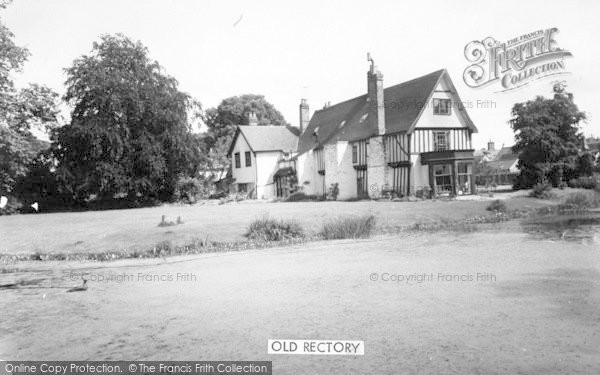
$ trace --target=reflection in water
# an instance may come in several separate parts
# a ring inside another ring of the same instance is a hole
[[[575,215],[547,216],[541,216],[533,218],[524,219],[521,223],[521,228],[527,233],[531,234],[533,237],[541,239],[550,239],[572,241],[587,241],[600,242],[600,213],[596,212],[582,213]]]

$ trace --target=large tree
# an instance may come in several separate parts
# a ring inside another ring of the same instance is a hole
[[[564,83],[558,82],[553,85],[554,97],[550,99],[539,96],[532,100],[514,105],[510,122],[512,128],[515,132],[516,143],[513,147],[513,151],[519,154],[519,161],[518,166],[521,172],[516,185],[521,188],[528,188],[537,183],[551,182],[555,185],[565,180],[576,177],[578,158],[583,145],[583,136],[580,131],[580,124],[586,120],[585,112],[579,110],[574,101],[573,94],[566,92]]]
[[[83,201],[93,196],[105,200],[124,195],[135,202],[150,199],[166,200],[171,199],[178,177],[193,175],[197,167],[199,151],[190,130],[190,117],[199,114],[200,104],[178,89],[178,81],[164,73],[164,69],[157,62],[150,59],[147,48],[123,35],[103,35],[99,43],[94,43],[91,53],[76,59],[71,67],[66,70],[67,75],[65,100],[73,106],[71,123],[57,130],[53,137],[53,151],[59,162],[58,174],[62,183],[77,201]]]
[[[17,180],[27,174],[29,165],[34,159],[38,153],[48,147],[47,143],[41,142],[33,136],[32,130],[48,131],[58,125],[58,94],[42,85],[32,84],[25,88],[16,89],[12,79],[12,74],[21,70],[29,55],[28,50],[15,44],[13,33],[4,25],[0,21],[0,195],[12,195]],[[0,1],[0,9],[5,8],[7,1]]]

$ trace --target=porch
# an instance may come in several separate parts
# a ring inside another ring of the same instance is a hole
[[[438,151],[421,153],[421,163],[428,166],[429,182],[431,188],[434,195],[438,196],[442,196],[446,195],[453,196],[474,194],[476,191],[475,184],[475,180],[473,176],[474,150],[448,150],[444,151]]]

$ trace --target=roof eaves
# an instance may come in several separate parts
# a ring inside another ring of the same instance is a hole
[[[431,100],[436,87],[438,86],[442,77],[447,73],[446,69],[443,69],[437,72],[441,72],[440,73],[436,81],[436,82],[431,89],[429,95],[428,95],[426,103],[429,103]],[[412,133],[424,111],[427,106],[428,105],[423,105],[418,114],[413,121],[410,127],[408,128],[407,133]]]

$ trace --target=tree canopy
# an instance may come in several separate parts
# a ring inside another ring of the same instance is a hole
[[[514,105],[510,122],[512,128],[515,132],[516,143],[512,150],[519,154],[519,162],[518,166],[521,172],[517,184],[523,188],[530,187],[537,183],[551,182],[556,185],[562,181],[575,177],[579,155],[583,145],[583,136],[580,131],[580,124],[586,120],[586,114],[578,108],[574,101],[573,94],[566,92],[566,86],[561,81],[553,85],[553,98],[549,99],[539,96],[532,100]]]
[[[73,108],[70,124],[56,130],[53,136],[53,152],[58,160],[58,176],[64,186],[73,196],[76,201],[83,201],[92,196],[108,200],[124,195],[135,201],[142,201],[150,199],[167,200],[172,196],[177,178],[193,174],[197,166],[199,151],[190,130],[190,117],[198,115],[201,106],[187,94],[178,90],[178,81],[164,73],[164,69],[158,63],[149,58],[147,48],[123,35],[102,35],[100,42],[93,44],[92,52],[75,60],[72,66],[66,69],[67,79],[67,91],[64,98]]]
[[[17,46],[14,42],[14,35],[5,25],[0,22],[0,194],[11,194],[18,179],[26,175],[29,165],[40,151],[48,147],[46,143],[38,141],[32,134],[32,129],[47,130],[55,128],[58,124],[58,95],[50,89],[42,85],[32,84],[25,88],[19,89],[15,88],[11,75],[21,70],[29,55],[29,51],[23,47]],[[4,8],[8,2],[2,1],[0,5],[0,9]]]
[[[270,103],[267,101],[263,95],[249,94],[230,97],[222,100],[218,107],[208,109],[205,114],[205,122],[209,129],[209,133],[216,139],[225,136],[229,136],[233,135],[235,125],[247,125],[249,113],[254,112],[258,119],[258,125],[288,125],[282,114]]]

